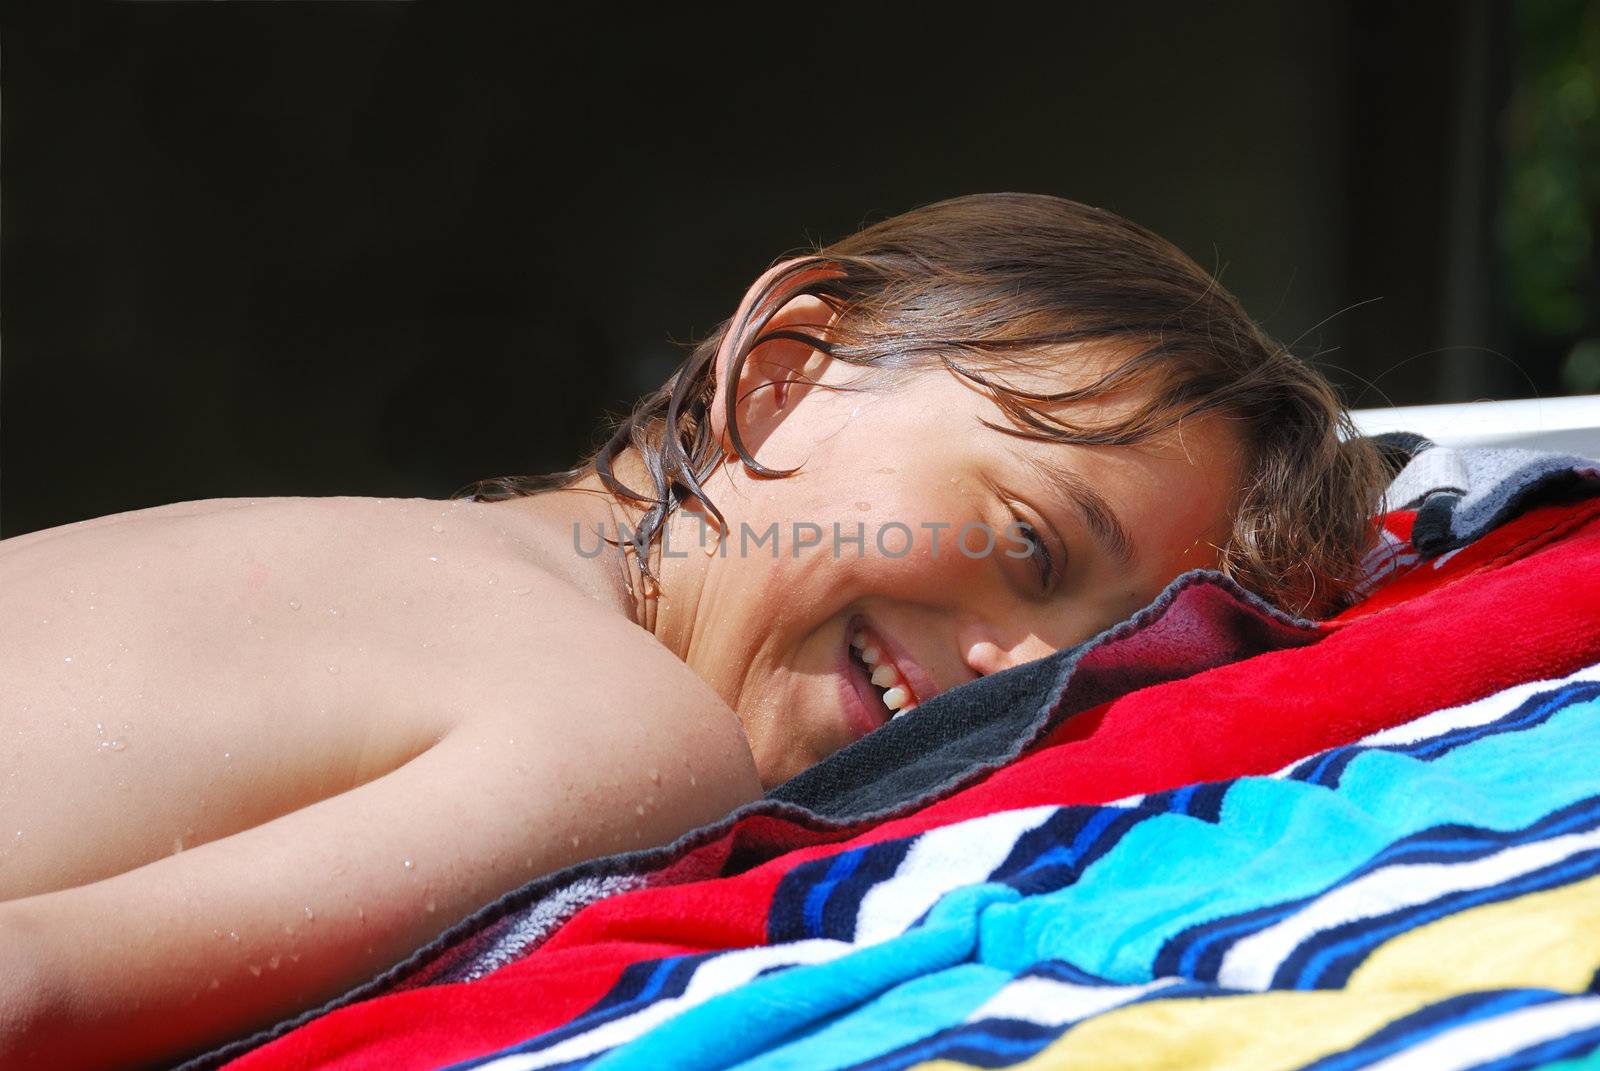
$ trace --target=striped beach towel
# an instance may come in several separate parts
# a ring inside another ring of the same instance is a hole
[[[761,802],[666,849],[595,861],[519,889],[375,981],[325,1009],[203,1057],[193,1068],[538,1068],[1516,1068],[1600,1066],[1600,594],[1600,508],[1589,463],[1539,457],[1540,474],[1507,494],[1504,465],[1491,486],[1428,485],[1386,519],[1367,598],[1331,622],[1293,622],[1210,574],[1190,574],[1136,621],[1017,678],[1048,693],[1015,755],[926,774],[911,795],[872,795],[870,748],[827,785],[836,807],[807,789]],[[949,729],[938,740],[968,747],[975,736]]]

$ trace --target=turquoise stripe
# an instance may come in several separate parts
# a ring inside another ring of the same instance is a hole
[[[1061,959],[1125,985],[1151,980],[1153,960],[1164,942],[1192,925],[1288,899],[1317,894],[1398,838],[1447,821],[1509,830],[1595,793],[1596,779],[1588,764],[1571,759],[1592,749],[1600,701],[1576,704],[1524,733],[1490,736],[1427,763],[1387,751],[1365,752],[1349,765],[1337,790],[1265,778],[1246,778],[1230,789],[1218,824],[1169,813],[1139,824],[1071,887],[1016,904],[997,906],[983,920],[980,947],[983,961],[1013,971],[1043,959]]]
[[[1364,752],[1349,764],[1336,791],[1296,781],[1248,778],[1230,790],[1218,824],[1179,814],[1158,815],[1133,828],[1071,888],[1025,900],[1004,885],[970,885],[942,899],[924,924],[895,939],[823,964],[792,968],[754,981],[687,1011],[595,1062],[592,1070],[740,1067],[741,1071],[844,1067],[863,1062],[962,1022],[1015,974],[1042,960],[1059,959],[1125,984],[1149,981],[1151,961],[1167,939],[1194,923],[1321,891],[1398,838],[1447,822],[1503,829],[1520,827],[1596,791],[1593,773],[1571,757],[1589,752],[1599,724],[1600,700],[1575,704],[1527,732],[1489,736],[1428,763],[1386,751]]]
[[[817,1068],[848,1067],[917,1043],[950,1024],[962,1022],[1013,979],[1009,973],[969,962],[898,986],[870,1002],[833,1019],[791,1043],[737,1066],[739,1071],[812,1071]]]
[[[892,940],[871,946],[826,963],[796,967],[757,979],[685,1012],[591,1064],[587,1071],[659,1071],[662,1067],[690,1071],[733,1067],[792,1039],[796,1032],[812,1030],[894,988],[972,960],[979,918],[986,908],[1021,895],[1004,885],[987,884],[964,887],[939,900],[925,923]],[[909,1024],[920,1036],[941,1026],[932,1006],[914,1011]]]

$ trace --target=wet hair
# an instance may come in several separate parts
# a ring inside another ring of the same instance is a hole
[[[842,361],[897,373],[942,367],[988,393],[1006,419],[1001,432],[1044,441],[1108,447],[1137,445],[1207,413],[1230,418],[1244,449],[1230,535],[1220,550],[1220,570],[1290,613],[1325,615],[1350,602],[1387,476],[1375,447],[1355,432],[1333,386],[1313,367],[1267,336],[1217,280],[1165,239],[1111,212],[1050,195],[999,193],[965,196],[921,207],[867,227],[840,241],[810,250],[764,276],[764,287],[697,345],[672,377],[636,405],[586,463],[561,473],[482,480],[461,491],[489,502],[564,486],[593,470],[616,498],[646,508],[635,538],[641,548],[652,544],[671,512],[692,496],[723,523],[702,484],[724,456],[709,420],[720,350],[729,349],[723,378],[735,385],[752,350],[775,337],[799,341]],[[1060,368],[1086,349],[1117,355],[1110,368],[1088,384],[1055,392],[1031,392],[1006,382],[1005,371]],[[824,302],[835,315],[822,333],[761,330],[792,298],[808,294]],[[1149,399],[1134,410],[1103,421],[1068,420],[1058,405],[1138,389]],[[736,416],[735,390],[725,391],[728,438],[745,467],[762,476],[787,475],[760,465],[743,443]],[[651,480],[648,488],[627,487],[612,471],[616,458],[635,450]]]

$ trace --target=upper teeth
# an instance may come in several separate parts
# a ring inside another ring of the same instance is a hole
[[[898,717],[914,708],[909,691],[895,666],[884,660],[883,652],[876,646],[868,642],[865,634],[856,631],[851,638],[851,646],[857,649],[858,654],[862,661],[872,668],[870,679],[874,686],[887,689],[882,696],[883,703],[890,709],[896,712],[892,717]]]

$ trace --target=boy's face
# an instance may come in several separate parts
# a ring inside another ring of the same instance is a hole
[[[745,443],[764,466],[801,470],[781,480],[752,477],[736,459],[719,468],[706,488],[731,527],[718,554],[707,559],[696,545],[699,523],[688,517],[672,532],[677,547],[707,562],[687,661],[738,711],[766,785],[778,784],[881,724],[892,714],[851,655],[851,637],[860,631],[916,703],[963,683],[1080,643],[1148,604],[1172,578],[1190,569],[1213,567],[1231,528],[1230,508],[1239,479],[1239,446],[1227,422],[1210,416],[1140,447],[1081,447],[1022,439],[982,425],[981,418],[1009,428],[1005,415],[977,387],[937,369],[894,386],[853,392],[793,388],[779,410],[770,390],[754,392]],[[1058,413],[1102,418],[1131,410],[1141,397],[1063,406]],[[824,384],[871,383],[859,368],[833,360],[811,373]],[[1011,376],[1009,383],[1038,391],[1053,384]],[[1047,562],[1028,550],[1025,537],[1042,545]]]

